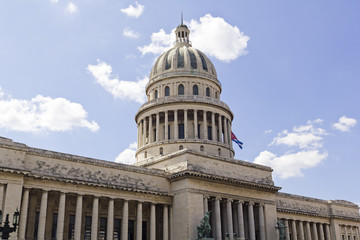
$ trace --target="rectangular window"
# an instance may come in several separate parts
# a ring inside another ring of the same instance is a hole
[[[170,139],[171,129],[170,125],[168,125],[168,139]]]
[[[53,214],[52,224],[51,239],[56,239],[57,225],[58,214],[56,213]]]
[[[200,124],[198,124],[198,129],[197,127],[198,134],[198,138],[201,139],[200,132],[201,132],[200,129]]]
[[[147,223],[148,222],[144,221],[142,223],[142,239],[145,239],[143,240],[147,239]]]
[[[156,127],[153,131],[153,142],[157,141],[156,140]]]
[[[212,127],[210,126],[208,126],[207,130],[208,128],[208,139],[211,140],[212,140]]]
[[[68,238],[69,240],[73,240],[74,239],[75,221],[75,215],[70,215],[69,218],[68,236]]]
[[[135,240],[135,221],[133,220],[129,220],[128,225],[129,223],[128,228],[128,240]]]
[[[86,216],[85,219],[85,223],[84,238],[86,240],[91,240],[91,231],[92,217],[90,216]]]
[[[39,220],[39,212],[36,212],[34,226],[34,235],[33,233],[34,239],[37,239],[38,230]]]
[[[179,132],[178,130],[179,133],[179,139],[184,139],[184,124],[179,124],[178,127]]]
[[[101,240],[105,240],[106,238],[107,222],[107,218],[100,218],[100,227],[99,238],[97,239]]]
[[[121,224],[121,219],[115,219],[114,224],[114,238],[112,239],[116,240],[120,240],[120,236]]]

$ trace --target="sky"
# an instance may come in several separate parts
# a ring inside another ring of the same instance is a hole
[[[359,180],[360,162],[358,151],[360,144],[360,13],[360,2],[355,0],[343,1],[289,1],[281,0],[237,1],[166,1],[162,0],[146,1],[74,0],[5,0],[0,2],[0,136],[38,148],[94,158],[131,164],[134,160],[137,132],[134,119],[136,112],[145,101],[145,88],[152,66],[159,55],[171,47],[175,39],[173,31],[180,22],[181,11],[185,22],[191,31],[190,38],[194,47],[205,53],[214,64],[222,87],[221,100],[228,104],[234,115],[232,130],[244,145],[242,150],[234,145],[236,159],[272,166],[275,185],[282,187],[283,192],[328,200],[341,199],[360,204]]]

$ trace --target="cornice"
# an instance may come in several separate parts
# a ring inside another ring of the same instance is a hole
[[[321,214],[313,212],[309,212],[296,210],[290,209],[281,208],[277,208],[277,212],[293,214],[298,215],[302,215],[315,217],[333,219],[339,219],[355,221],[360,222],[360,218],[346,216],[338,215],[329,215]]]
[[[102,183],[98,183],[90,181],[81,180],[67,177],[60,177],[56,176],[44,175],[20,169],[18,169],[4,168],[0,167],[0,172],[3,172],[16,174],[20,174],[26,177],[35,179],[48,180],[59,182],[69,183],[89,186],[106,188],[127,191],[132,192],[143,193],[162,196],[172,196],[172,194],[167,192],[155,191],[148,190],[130,187],[119,185],[115,185]]]
[[[170,181],[172,182],[187,178],[192,178],[210,181],[214,181],[216,182],[243,186],[249,188],[256,189],[260,189],[264,191],[270,192],[274,192],[274,193],[280,190],[281,188],[276,186],[264,184],[253,182],[242,180],[226,177],[215,175],[203,173],[187,170],[172,174],[170,177]]]
[[[225,111],[230,115],[231,119],[232,122],[233,118],[233,114],[228,105],[223,102],[220,100],[215,99],[207,97],[197,96],[171,96],[167,97],[164,97],[152,100],[148,102],[147,102],[141,106],[135,116],[135,120],[137,123],[137,120],[138,116],[144,112],[157,107],[162,106],[169,105],[173,106],[177,104],[194,104],[207,105],[221,109]]]

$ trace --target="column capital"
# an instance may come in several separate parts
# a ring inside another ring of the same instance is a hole
[[[217,200],[221,201],[223,199],[221,197],[217,196],[216,195],[215,200]]]
[[[233,202],[233,199],[229,198],[225,201],[229,202]]]
[[[210,197],[206,195],[203,195],[203,198],[206,199],[210,199]]]
[[[266,205],[263,203],[258,203],[259,208],[260,207],[264,207]]]
[[[242,200],[237,200],[238,204],[244,204],[244,201]]]
[[[247,205],[255,205],[255,202],[251,201],[247,202]]]

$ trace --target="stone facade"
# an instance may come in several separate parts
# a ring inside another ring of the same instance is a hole
[[[174,47],[159,57],[152,70],[146,92],[149,101],[141,106],[135,118],[138,129],[137,163],[133,166],[33,148],[6,138],[0,138],[0,208],[6,214],[12,214],[18,207],[21,211],[19,230],[11,235],[11,239],[69,239],[174,240],[197,239],[196,228],[206,212],[210,211],[211,234],[213,239],[222,240],[229,232],[229,239],[254,240],[278,240],[277,222],[281,222],[286,226],[285,231],[288,240],[360,240],[360,218],[358,205],[342,200],[328,201],[293,195],[279,192],[280,187],[274,185],[271,168],[235,159],[231,139],[231,122],[234,116],[228,106],[220,100],[221,88],[214,66],[204,54],[192,47],[189,39],[190,31],[182,23],[175,31],[177,39]]]

